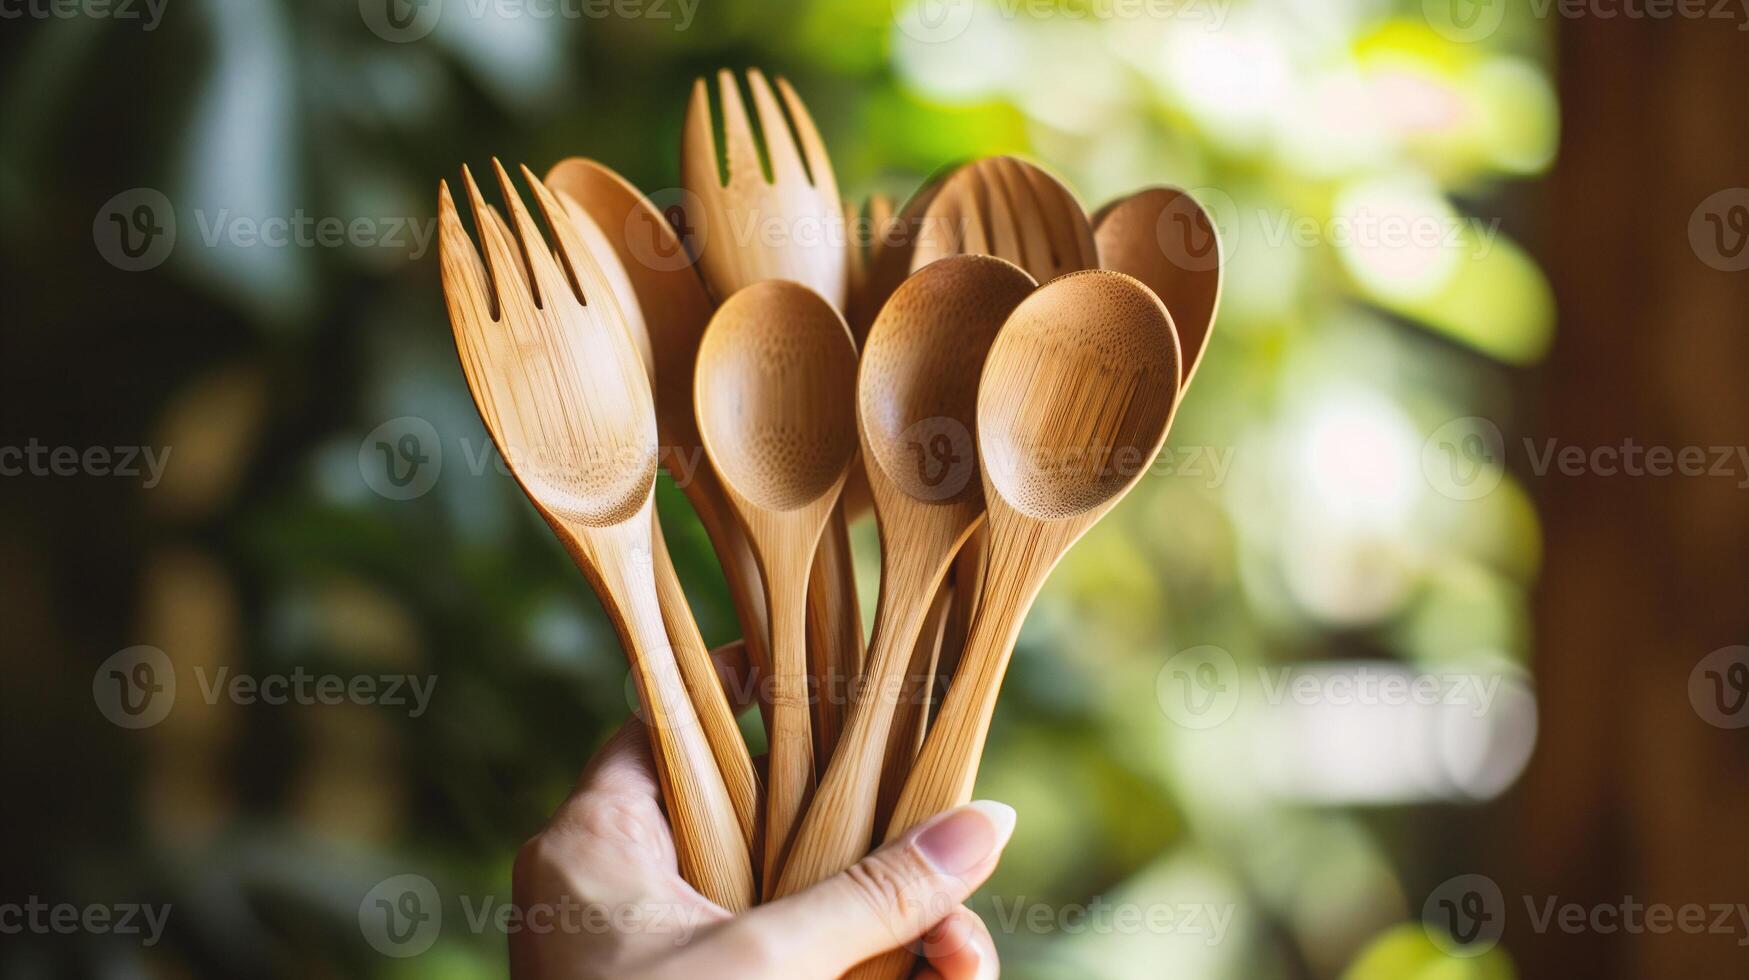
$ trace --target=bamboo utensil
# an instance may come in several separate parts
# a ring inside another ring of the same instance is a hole
[[[923,620],[953,557],[984,515],[973,438],[976,388],[985,355],[1007,316],[1037,286],[1029,275],[1005,261],[985,256],[961,256],[937,262],[904,282],[884,306],[869,333],[857,376],[857,407],[862,449],[882,538],[882,573],[879,603],[868,665],[843,735],[796,836],[774,896],[790,894],[850,866],[868,849],[890,725]]]
[[[1064,183],[1037,166],[1009,156],[975,160],[951,172],[929,195],[911,248],[911,269],[917,270],[942,257],[959,254],[988,254],[1016,264],[1042,284],[1064,274],[1098,266],[1094,237],[1083,207]],[[951,595],[938,651],[928,659],[932,671],[951,678],[959,662],[979,595],[987,549],[987,531],[980,527],[957,556],[950,579]],[[900,746],[895,746],[889,772],[903,778]],[[918,725],[927,723],[927,711],[913,715]]]
[[[1190,194],[1175,187],[1150,187],[1105,205],[1093,219],[1101,267],[1129,274],[1153,290],[1170,311],[1179,335],[1185,362],[1183,389],[1188,389],[1204,353],[1214,323],[1222,286],[1222,246],[1216,225],[1208,213]]]
[[[854,390],[857,358],[849,332],[838,312],[810,288],[787,280],[767,280],[741,289],[717,310],[700,344],[695,379],[696,420],[706,449],[745,528],[765,579],[771,629],[772,718],[764,854],[765,891],[769,895],[815,775],[808,704],[805,611],[806,584],[813,554],[831,515],[858,447],[854,405],[843,393]]]
[[[1113,507],[1145,473],[1165,441],[1180,385],[1181,358],[1171,318],[1156,296],[1136,280],[1115,272],[1096,270],[1067,275],[1041,287],[1016,308],[989,351],[978,392],[977,425],[990,543],[983,590],[961,663],[898,802],[886,835],[889,840],[937,813],[969,800],[999,688],[1024,616],[1050,572],[1068,548]],[[898,949],[853,970],[855,977],[897,977],[907,970],[913,954]]]
[[[615,172],[593,161],[571,157],[549,171],[545,182],[563,204],[585,248],[601,267],[617,299],[631,337],[643,359],[655,403],[660,462],[691,501],[713,541],[724,539],[719,551],[725,565],[744,558],[754,589],[758,590],[757,571],[701,445],[691,403],[694,353],[710,314],[708,300],[689,263],[654,261],[631,248],[631,231],[646,245],[667,238],[678,251],[671,229],[641,194]],[[731,797],[750,853],[758,847],[759,788],[749,753],[695,621],[663,537],[660,522],[653,518],[652,552],[659,601],[677,663]],[[762,657],[765,628],[762,593],[754,627],[743,628]]]
[[[761,129],[770,178],[761,164],[759,147],[732,71],[718,71],[717,84],[723,127],[722,164],[713,135],[707,86],[702,78],[695,83],[683,127],[681,168],[688,216],[703,242],[698,264],[708,284],[722,299],[753,283],[778,278],[808,285],[839,312],[845,307],[848,261],[842,206],[830,161],[810,114],[784,78],[777,79],[778,98],[760,71],[749,69],[747,81]],[[817,759],[828,759],[841,727],[845,692],[862,670],[863,642],[847,528],[840,508],[825,529],[808,583],[808,652],[818,687],[812,710]],[[848,388],[839,393],[848,402]]]
[[[446,182],[440,187],[440,260],[446,300],[464,373],[482,418],[517,481],[593,585],[624,644],[650,733],[657,774],[673,827],[680,871],[704,896],[734,912],[753,904],[753,872],[735,809],[671,653],[651,565],[652,499],[657,462],[657,426],[648,381],[605,278],[574,230],[562,204],[524,167],[523,172],[555,237],[569,280],[502,167],[494,164],[515,229],[485,203],[469,171],[462,172],[486,259],[483,263],[463,228]]]

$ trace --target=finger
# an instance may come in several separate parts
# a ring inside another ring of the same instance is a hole
[[[756,681],[743,640],[736,640],[711,651],[710,655],[733,712],[738,715],[747,709],[752,703],[756,688]]]
[[[992,937],[982,920],[968,908],[960,906],[924,934],[922,941],[922,953],[928,965],[920,975],[937,977],[941,980],[993,980],[999,975],[999,961]]]
[[[913,941],[955,909],[990,875],[1015,826],[1015,811],[1002,803],[980,801],[943,813],[864,858],[849,869],[806,890],[748,912],[729,924],[723,933],[733,946],[768,951],[781,959],[784,973],[799,976],[837,976],[864,960]]]

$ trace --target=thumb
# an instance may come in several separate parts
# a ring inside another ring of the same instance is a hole
[[[861,859],[856,865],[803,891],[744,913],[728,926],[733,930],[744,930],[752,946],[777,954],[783,962],[770,964],[790,976],[838,976],[866,959],[912,942],[949,915],[989,877],[1013,831],[1016,815],[1012,807],[994,801],[976,801],[933,818]]]

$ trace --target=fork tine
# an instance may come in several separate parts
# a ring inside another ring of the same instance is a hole
[[[1062,270],[1054,253],[1041,208],[1024,173],[1025,167],[1013,158],[999,157],[990,161],[996,191],[1001,197],[1006,216],[992,215],[992,221],[1000,220],[1003,228],[996,233],[1011,235],[1022,261],[1017,263],[1041,282],[1053,278]]]
[[[838,195],[835,177],[825,145],[805,105],[785,78],[780,76],[775,80],[794,127],[794,137],[801,147],[815,188],[824,194],[835,199]]]
[[[696,193],[698,188],[721,185],[718,163],[719,150],[715,143],[706,79],[695,78],[683,124],[681,151],[683,182]],[[708,173],[698,173],[699,169],[708,166]]]
[[[575,224],[591,220],[581,206],[567,206],[524,165],[523,174],[533,190],[538,206],[554,231],[560,258],[569,270],[579,293],[579,300],[586,305],[594,307],[604,298],[611,300],[613,296],[599,263],[584,241],[583,235]]]
[[[510,319],[514,324],[517,316],[533,312],[533,302],[508,228],[494,208],[486,204],[469,169],[464,165],[463,174],[485,256],[485,262],[497,301],[498,320]]]
[[[729,179],[731,183],[741,180],[763,180],[763,173],[752,128],[733,73],[723,68],[717,75],[723,115],[725,150],[727,157]]]
[[[452,323],[458,325],[479,320],[495,321],[494,298],[478,253],[462,224],[447,181],[440,181],[439,204],[439,261],[444,292]]]
[[[749,86],[763,133],[774,182],[798,180],[811,182],[809,174],[802,161],[794,134],[765,77],[759,69],[753,68],[747,72]]]
[[[522,254],[531,273],[531,284],[534,290],[536,303],[544,309],[561,300],[570,292],[570,286],[556,262],[553,253],[541,231],[534,221],[502,163],[494,157],[493,164],[522,249]],[[539,181],[530,180],[531,186],[539,186]]]

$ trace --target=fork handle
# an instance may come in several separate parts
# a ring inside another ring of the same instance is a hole
[[[635,518],[608,528],[569,528],[580,546],[581,564],[593,580],[625,648],[651,742],[657,776],[672,827],[680,872],[702,894],[731,912],[741,912],[754,904],[754,879],[750,854],[729,792],[683,682],[662,615],[653,569],[651,507],[649,501]]]

